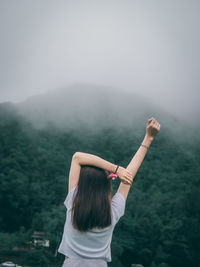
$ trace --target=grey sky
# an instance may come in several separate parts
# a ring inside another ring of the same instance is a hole
[[[156,103],[178,114],[184,114],[186,118],[199,115],[198,101],[200,97],[199,86],[200,38],[199,29],[200,21],[199,14],[200,2],[196,0],[170,0],[166,1],[154,0],[101,0],[97,1],[93,0],[53,0],[0,0],[0,102],[7,101],[19,102],[32,95],[43,93],[61,86],[68,86],[74,83],[90,83],[116,86],[126,90],[131,90],[148,98],[151,102]]]

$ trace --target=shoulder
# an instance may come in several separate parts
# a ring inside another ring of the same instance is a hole
[[[122,194],[118,192],[116,192],[112,198],[111,205],[113,217],[115,223],[117,223],[120,218],[124,215],[125,211],[126,200]]]
[[[121,193],[118,191],[113,195],[112,200],[114,200],[119,198],[123,201],[126,202],[126,200],[122,193]]]
[[[78,186],[73,187],[71,190],[69,190],[64,202],[64,204],[67,209],[70,208],[70,207],[72,203],[72,199],[74,194],[77,190]]]

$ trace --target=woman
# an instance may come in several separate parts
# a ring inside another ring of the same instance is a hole
[[[146,127],[146,134],[138,150],[130,162],[126,169],[111,163],[97,156],[87,153],[77,152],[73,155],[69,175],[68,194],[64,202],[67,209],[66,220],[62,240],[59,247],[58,252],[65,255],[65,259],[62,267],[74,267],[78,266],[87,267],[107,267],[107,262],[111,262],[111,255],[110,248],[114,227],[124,213],[126,200],[133,180],[138,170],[153,139],[160,129],[160,124],[153,117],[148,120]],[[121,182],[117,191],[113,197],[111,194],[111,181],[108,177],[109,171],[114,173],[115,171]]]

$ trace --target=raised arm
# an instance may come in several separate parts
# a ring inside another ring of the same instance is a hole
[[[70,190],[78,184],[81,166],[82,165],[87,165],[96,166],[103,169],[111,172],[115,172],[117,165],[110,162],[98,156],[92,154],[81,152],[75,152],[72,159],[69,176],[69,185],[68,189]],[[120,165],[116,173],[121,181],[118,191],[123,195],[126,200],[130,188],[130,184],[131,184],[142,162],[147,151],[145,147],[141,146],[140,147],[131,161],[127,167],[128,168],[124,168]],[[160,128],[160,124],[153,118],[150,118],[147,123],[146,134],[144,139],[142,143],[148,146],[150,145],[154,137]]]
[[[154,118],[150,118],[147,123],[146,128],[146,133],[144,138],[141,144],[145,146],[142,146],[140,145],[139,149],[137,151],[131,160],[126,169],[132,174],[132,181],[136,175],[137,172],[148,150],[148,148],[144,147],[146,146],[149,147],[155,136],[158,132],[160,129],[160,125]],[[130,189],[130,185],[124,184],[125,183],[120,183],[120,185],[118,189],[118,192],[122,194],[126,200]]]

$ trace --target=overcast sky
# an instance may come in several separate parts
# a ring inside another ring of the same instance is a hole
[[[158,103],[165,108],[188,118],[199,115],[200,83],[199,79],[200,59],[200,35],[199,31],[200,19],[199,13],[200,7],[200,1],[196,0],[115,0],[19,0],[0,0],[0,102],[8,101],[19,102],[30,96],[75,83],[91,83],[112,86],[135,92],[144,96],[154,103]]]

